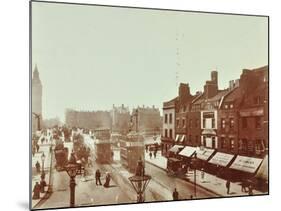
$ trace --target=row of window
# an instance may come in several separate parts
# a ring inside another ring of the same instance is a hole
[[[199,128],[199,119],[195,119],[195,121],[191,119],[189,121],[189,128],[194,128],[192,127],[196,128]],[[186,128],[186,119],[184,118],[180,119],[177,119],[176,122],[176,127],[179,128],[180,126],[180,121],[181,123],[181,127]]]
[[[173,122],[173,115],[171,112],[168,116],[168,114],[165,114],[164,119],[165,124],[169,123],[168,122],[168,120],[171,125]],[[169,118],[168,119],[168,117],[169,117]]]
[[[194,125],[192,119],[190,119],[189,122],[189,128],[199,128],[199,121],[197,118],[194,122]],[[259,129],[262,125],[262,118],[260,117],[255,117],[255,128]],[[242,128],[248,128],[249,117],[242,117]],[[170,113],[168,118],[168,114],[165,114],[165,123],[168,123],[168,119],[169,119],[169,123],[172,124],[173,122],[173,115],[174,114]],[[227,122],[226,119],[222,118],[221,121],[221,129],[225,129],[226,127]],[[234,118],[229,118],[229,128],[234,128],[234,124],[235,124]],[[186,126],[186,119],[184,118],[182,119],[181,120],[181,124],[182,128],[185,128]],[[211,118],[211,128],[215,128],[215,118]],[[203,118],[203,128],[206,128],[207,124],[206,125],[207,119],[205,118]],[[180,119],[177,119],[176,122],[176,127],[179,128],[180,126]]]
[[[254,117],[255,124],[255,128],[258,129],[260,129],[262,125],[262,118],[260,117]],[[242,128],[246,129],[247,128],[249,127],[249,117],[243,117],[242,120]],[[227,123],[226,119],[222,118],[221,121],[221,129],[225,129],[228,122]],[[229,118],[229,128],[234,128],[235,123],[234,118]]]
[[[263,144],[262,140],[258,139],[254,141],[253,140],[241,139],[238,143],[238,151],[243,152],[241,153],[254,152],[260,152],[265,149],[264,142]],[[221,147],[222,149],[229,150],[233,151],[235,148],[235,142],[234,138],[230,138],[226,139],[225,137],[221,137],[220,139]],[[195,140],[192,139],[194,138],[190,135],[189,134],[189,139],[187,140],[190,144],[191,143],[194,141],[195,141],[195,145],[199,146],[200,145],[200,140],[198,135],[195,136]],[[168,137],[173,138],[173,130],[171,129],[165,129],[165,137]],[[216,148],[216,140],[214,136],[212,138],[212,148]],[[206,136],[203,136],[203,141],[202,145],[206,147],[207,145],[206,140]],[[169,131],[169,135],[168,133]]]
[[[239,152],[246,153],[261,153],[264,149],[265,151],[265,146],[262,140],[260,139],[255,140],[241,139],[238,143],[238,148]]]
[[[222,118],[221,121],[221,129],[225,129],[226,127],[226,119]],[[230,118],[229,121],[229,128],[234,128],[234,118]]]
[[[167,130],[169,129],[165,129],[165,132],[164,137],[169,138],[173,138],[173,130],[171,129]],[[168,133],[169,131],[169,135]]]
[[[262,125],[262,118],[258,116],[253,118],[256,120],[254,120],[255,122],[255,128],[260,129]],[[245,129],[249,127],[249,124],[248,124],[250,120],[250,118],[248,117],[243,117],[242,120],[242,128],[243,128]]]

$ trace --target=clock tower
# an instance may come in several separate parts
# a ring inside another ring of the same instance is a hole
[[[37,131],[42,129],[42,84],[39,75],[39,73],[37,65],[36,64],[33,72],[32,83],[32,131],[33,133]]]

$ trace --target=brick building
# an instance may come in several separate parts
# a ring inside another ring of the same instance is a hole
[[[129,108],[124,106],[124,104],[123,104],[119,107],[113,105],[113,107],[111,111],[112,130],[112,132],[116,132],[125,135],[129,132],[130,124],[130,113]]]
[[[108,111],[79,111],[71,109],[67,109],[65,113],[65,124],[70,127],[74,127],[85,128],[93,130],[99,128],[111,128],[111,119],[110,112]]]
[[[162,154],[167,157],[167,153],[170,148],[174,145],[175,135],[175,110],[177,99],[178,98],[175,98],[171,100],[163,103],[163,114],[162,125],[163,123],[162,130],[161,138],[162,148]]]
[[[141,133],[144,135],[153,135],[160,134],[161,124],[161,120],[160,113],[159,109],[154,106],[150,107],[148,107],[142,106],[144,107],[140,107],[133,109],[132,114],[132,116],[133,130]]]
[[[187,121],[188,115],[187,115],[190,109],[191,103],[194,97],[190,94],[190,91],[189,84],[185,84],[181,83],[179,87],[177,102],[175,113],[176,116],[175,131],[176,136],[175,141],[178,144],[184,145],[188,143],[188,141],[190,141],[187,136],[188,127],[186,126],[188,125]]]
[[[251,70],[245,69],[240,77],[240,86],[242,93],[242,99],[241,106],[239,110],[239,132],[238,153],[242,155],[254,156],[259,157],[263,157],[267,153],[268,147],[268,66],[263,67]]]
[[[224,96],[220,108],[218,112],[218,137],[219,141],[218,150],[222,152],[227,152],[233,154],[239,153],[238,152],[238,142],[239,136],[238,138],[239,133],[238,120],[239,122],[238,114],[242,98],[242,93],[240,88],[239,87],[239,80],[234,81],[230,81],[228,94]]]

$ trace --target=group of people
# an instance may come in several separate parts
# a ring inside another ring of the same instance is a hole
[[[146,152],[150,151],[149,152],[149,156],[151,160],[152,158],[152,154],[154,157],[155,158],[156,158],[158,150],[158,145],[155,144],[154,147],[152,147],[148,145],[145,146]]]
[[[95,173],[95,174],[96,185],[99,186],[97,185],[102,185],[101,178],[101,173],[99,169],[97,169]],[[103,186],[107,188],[110,187],[110,183],[111,177],[108,171],[107,173],[106,171],[105,182]]]
[[[34,146],[33,144],[32,151],[32,155],[34,158],[35,153],[38,153],[40,148],[39,144],[37,142]]]
[[[44,193],[45,192],[45,188],[47,185],[46,181],[45,180],[45,174],[43,171],[41,175],[41,179],[40,183],[38,182],[35,183],[33,190],[33,194],[32,199],[36,200],[39,199],[40,199],[40,193]]]
[[[248,192],[248,195],[253,195],[253,188],[252,184],[249,185],[248,186],[244,180],[241,185],[241,191],[244,192]],[[231,183],[230,180],[227,180],[226,183],[227,194],[230,194],[230,187]],[[245,189],[248,188],[248,191]]]

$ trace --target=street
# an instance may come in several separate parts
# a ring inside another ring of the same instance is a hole
[[[85,144],[91,149],[91,155],[93,163],[93,166],[87,168],[87,174],[85,177],[80,175],[76,177],[75,206],[104,205],[109,204],[136,203],[136,194],[128,179],[132,174],[127,171],[120,163],[119,150],[114,150],[114,162],[111,164],[105,164],[103,165],[99,164],[95,161],[94,140],[89,137],[89,135],[84,135]],[[173,200],[172,194],[175,187],[179,193],[179,199],[186,199],[195,198],[194,193],[194,185],[184,180],[174,177],[168,176],[166,172],[160,168],[147,162],[145,165],[146,174],[153,176],[145,193],[145,202],[154,201],[162,201]],[[53,163],[52,188],[53,192],[49,198],[41,200],[41,202],[35,208],[45,208],[52,207],[56,208],[69,206],[70,189],[69,186],[69,177],[65,171],[61,172],[56,171]],[[104,177],[106,172],[110,172],[112,180],[108,189],[102,186],[96,186],[95,181],[95,176],[94,176],[96,169],[100,169],[102,173],[101,179],[104,184]],[[197,198],[202,198],[217,197],[214,194],[202,188],[197,187]],[[69,150],[70,153],[72,149],[72,143],[65,143],[65,145]]]

